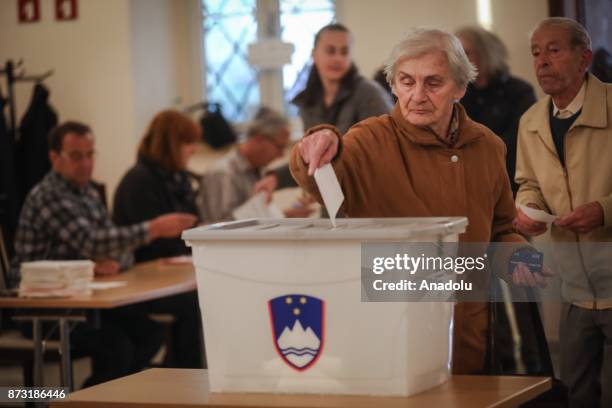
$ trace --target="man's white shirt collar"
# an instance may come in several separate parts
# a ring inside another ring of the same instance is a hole
[[[579,91],[572,101],[564,108],[560,110],[555,104],[553,100],[553,116],[558,117],[559,111],[563,112],[566,111],[567,113],[562,116],[568,117],[572,116],[582,109],[585,97],[586,87],[586,79],[585,79]]]

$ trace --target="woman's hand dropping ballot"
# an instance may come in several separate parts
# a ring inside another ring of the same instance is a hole
[[[299,145],[299,150],[302,160],[309,166],[308,170],[308,174],[314,177],[334,229],[336,226],[335,219],[338,211],[344,199],[344,195],[334,170],[330,164],[331,160],[335,157],[338,151],[338,137],[332,130],[324,129],[315,132],[303,138]]]
[[[322,129],[311,134],[303,138],[299,144],[299,150],[301,157],[305,164],[308,164],[308,174],[313,177],[315,170],[331,162],[338,150],[338,136],[332,131],[328,129]]]

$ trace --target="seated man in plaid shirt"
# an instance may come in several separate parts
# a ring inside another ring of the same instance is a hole
[[[50,158],[53,169],[28,194],[20,216],[15,242],[15,253],[8,285],[16,286],[20,280],[19,268],[21,262],[45,259],[57,260],[90,259],[95,261],[95,275],[112,275],[131,264],[133,250],[158,238],[176,237],[185,229],[194,225],[197,220],[195,216],[181,213],[167,214],[146,222],[128,226],[118,227],[113,224],[97,191],[90,183],[94,164],[94,140],[92,131],[88,126],[77,122],[65,122],[52,130],[49,136]],[[87,323],[77,325],[71,334],[71,343],[75,356],[92,355],[92,375],[85,383],[85,387],[132,373],[145,367],[161,345],[163,334],[159,325],[141,314],[132,313],[128,307],[102,313],[99,329]]]

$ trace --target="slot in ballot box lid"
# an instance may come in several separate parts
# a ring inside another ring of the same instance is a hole
[[[184,231],[182,237],[185,241],[238,240],[250,239],[261,240],[348,240],[398,240],[417,239],[421,237],[430,239],[434,236],[445,236],[464,232],[468,222],[466,217],[416,217],[412,218],[346,218],[337,220],[337,227],[333,227],[328,219],[251,219],[213,224]]]

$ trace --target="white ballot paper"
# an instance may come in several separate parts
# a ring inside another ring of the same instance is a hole
[[[342,191],[338,180],[334,170],[330,163],[314,171],[314,176],[315,180],[324,202],[327,211],[333,226],[336,227],[336,223],[335,221],[337,213],[344,199],[344,195]]]
[[[531,219],[540,222],[551,223],[559,218],[558,216],[550,214],[542,210],[535,209],[524,205],[520,205],[520,209]]]
[[[237,220],[253,218],[284,218],[284,214],[282,212],[274,203],[266,204],[265,201],[265,193],[259,193],[251,198],[239,207],[234,210],[232,215]]]
[[[89,284],[89,288],[93,290],[102,290],[115,288],[120,287],[127,285],[127,281],[112,281],[108,282],[90,282]]]

